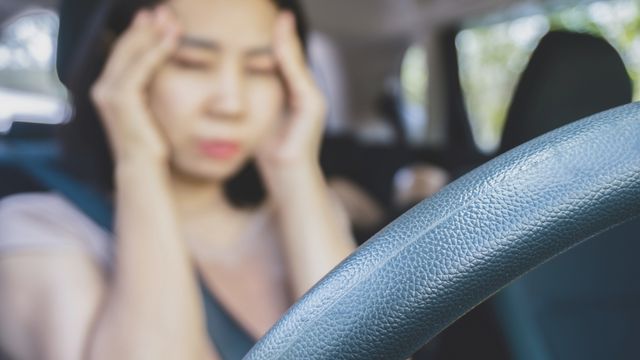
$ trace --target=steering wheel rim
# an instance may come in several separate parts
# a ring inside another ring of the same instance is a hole
[[[535,267],[583,240],[640,214],[640,104],[630,104],[589,117],[544,135],[493,160],[456,181],[432,198],[424,201],[390,224],[334,269],[290,309],[283,317],[253,348],[244,359],[405,359],[454,321],[515,279]]]

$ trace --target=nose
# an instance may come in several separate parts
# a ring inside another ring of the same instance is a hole
[[[239,63],[234,61],[229,60],[221,63],[217,70],[216,75],[212,80],[212,89],[210,98],[207,104],[209,114],[215,118],[230,119],[237,119],[242,117],[245,112],[245,82],[243,69]]]

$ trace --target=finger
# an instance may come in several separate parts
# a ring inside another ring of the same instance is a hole
[[[153,44],[151,44],[143,54],[131,64],[128,70],[128,80],[132,86],[142,86],[147,84],[160,65],[173,53],[177,46],[180,33],[179,25],[172,18],[167,18],[161,37]]]
[[[283,12],[279,17],[277,21],[275,37],[275,52],[286,85],[295,101],[300,101],[308,98],[309,93],[314,94],[318,91],[307,64],[305,54],[301,42],[296,33],[295,17],[289,12]]]
[[[149,29],[153,21],[153,12],[149,10],[143,9],[138,12],[129,26],[121,36],[116,41],[112,47],[109,56],[102,73],[102,78],[110,78],[119,73],[125,68],[127,63],[135,56],[135,51],[139,46],[138,44],[143,41],[145,37],[151,36]]]
[[[107,63],[103,72],[103,78],[107,81],[117,81],[128,76],[128,72],[131,64],[141,57],[147,50],[151,46],[157,44],[162,35],[162,27],[167,15],[166,11],[161,7],[151,10],[140,10],[125,33],[118,40],[114,46]]]

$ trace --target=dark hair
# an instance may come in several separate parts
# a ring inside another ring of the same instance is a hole
[[[70,92],[74,103],[75,112],[71,121],[60,128],[58,136],[62,146],[62,167],[72,175],[98,191],[109,194],[114,190],[113,177],[114,167],[107,138],[96,110],[89,97],[90,88],[99,75],[108,57],[107,42],[123,33],[134,15],[139,9],[160,4],[165,0],[109,0],[98,2],[82,0],[63,0],[60,12],[60,30],[58,39],[57,68],[59,76]],[[254,163],[250,161],[234,178],[227,182],[225,191],[228,198],[235,206],[250,206],[259,204],[264,198],[265,191]],[[291,11],[296,18],[298,35],[306,48],[306,21],[299,3],[295,0],[272,0],[279,9]]]

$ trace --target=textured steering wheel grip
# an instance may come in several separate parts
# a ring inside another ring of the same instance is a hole
[[[482,166],[456,181],[432,198],[424,201],[390,224],[334,269],[302,298],[256,345],[244,359],[405,359],[438,333],[471,309],[524,273],[583,240],[640,214],[640,104],[630,104],[579,121],[540,137],[509,152]]]

